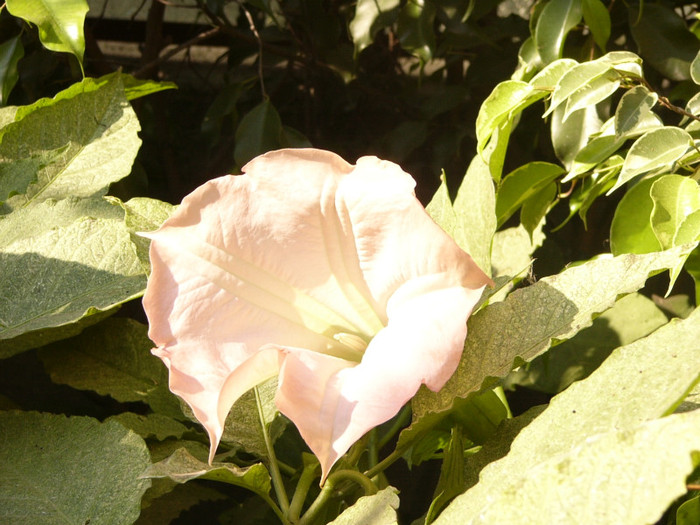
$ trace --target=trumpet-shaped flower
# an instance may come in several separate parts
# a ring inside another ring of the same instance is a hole
[[[256,158],[242,168],[245,174],[212,179],[185,198],[177,211],[150,237],[152,270],[143,303],[150,322],[149,336],[158,346],[153,352],[170,368],[170,390],[184,399],[207,431],[211,441],[210,463],[222,435],[225,419],[234,402],[249,389],[267,379],[279,376],[275,404],[294,424],[322,466],[323,480],[337,459],[366,432],[393,417],[423,384],[437,392],[457,368],[466,335],[466,320],[490,280],[464,251],[430,219],[414,194],[415,181],[395,164],[372,157],[361,157],[354,167],[333,153],[312,149],[274,151]]]

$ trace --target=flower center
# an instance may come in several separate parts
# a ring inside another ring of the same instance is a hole
[[[365,351],[368,345],[368,341],[357,335],[343,332],[340,332],[333,335],[333,338],[350,351],[350,357],[347,359],[360,362]]]

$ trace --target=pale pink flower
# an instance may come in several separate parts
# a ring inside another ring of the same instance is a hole
[[[170,370],[170,390],[184,399],[207,431],[211,441],[210,463],[222,435],[225,419],[233,403],[250,388],[278,375],[277,408],[293,422],[320,462],[324,480],[334,463],[366,432],[393,417],[423,384],[437,392],[457,368],[465,340],[467,319],[490,279],[429,217],[414,195],[414,180],[393,163],[362,156],[354,167],[333,153],[312,149],[287,149],[264,154],[244,166],[245,175],[215,178],[194,191],[151,238],[152,271],[143,301],[150,323],[149,337],[158,345],[154,352]]]

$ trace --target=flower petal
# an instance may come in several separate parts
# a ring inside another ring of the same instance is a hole
[[[325,355],[289,352],[281,371],[276,401],[280,411],[293,421],[322,465],[322,482],[336,461],[366,432],[395,416],[404,404],[414,396],[421,384],[425,384],[433,391],[439,390],[456,369],[462,352],[466,333],[466,319],[480,297],[482,288],[472,290],[461,287],[445,288],[443,284],[444,274],[415,279],[404,285],[389,301],[389,325],[372,340],[359,366],[343,367],[340,360]]]

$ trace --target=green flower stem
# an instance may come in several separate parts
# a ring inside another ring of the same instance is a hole
[[[494,388],[494,392],[501,401],[506,409],[506,414],[507,412],[506,418],[511,419],[513,416],[502,386],[497,386],[499,387]]]
[[[257,493],[272,509],[277,516],[280,520],[283,525],[291,525],[292,523],[285,515],[281,510],[277,504],[266,494],[262,493]]]
[[[377,449],[381,450],[394,436],[398,432],[410,421],[411,411],[410,404],[406,404],[402,409],[392,425],[378,442]],[[375,465],[370,465],[371,467]]]
[[[290,521],[295,523],[299,520],[300,514],[311,484],[316,477],[318,472],[319,464],[316,462],[304,466],[298,482],[289,508],[288,515]]]
[[[265,443],[269,458],[269,467],[271,478],[277,497],[280,509],[284,515],[288,515],[289,507],[289,500],[284,485],[274,450],[274,448],[267,431],[266,421],[262,412],[262,403],[257,385],[254,389],[259,418]]]
[[[372,495],[378,492],[377,486],[366,475],[354,470],[345,469],[337,471],[330,475],[327,479],[319,495],[299,521],[297,525],[307,525],[313,522],[320,511],[324,506],[332,497],[336,491],[336,487],[340,481],[347,480],[353,481],[362,487],[366,495]]]

